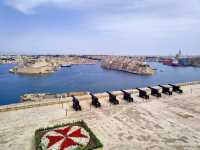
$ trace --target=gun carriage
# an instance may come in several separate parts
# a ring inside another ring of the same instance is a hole
[[[175,85],[171,84],[167,84],[171,86],[172,86],[174,92],[181,93],[179,94],[183,93],[183,91],[180,87],[180,86]]]

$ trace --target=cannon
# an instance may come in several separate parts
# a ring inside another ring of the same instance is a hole
[[[97,108],[101,107],[101,104],[96,96],[91,93],[90,94],[90,95],[92,99],[92,103],[91,104]]]
[[[183,91],[180,87],[180,86],[175,85],[171,84],[167,84],[171,86],[172,86],[173,91],[181,94],[182,92],[183,94]]]
[[[154,87],[150,87],[150,86],[147,88],[151,89],[151,95],[158,97],[161,97],[161,93],[158,88]]]
[[[141,97],[145,99],[149,99],[149,96],[146,91],[139,88],[135,88],[139,91],[139,97]]]
[[[158,85],[162,88],[162,93],[170,95],[172,95],[172,88],[169,86]]]
[[[107,92],[109,96],[109,102],[115,105],[118,105],[119,103],[119,102],[116,97],[116,96],[111,93],[107,91]]]
[[[123,90],[120,91],[123,93],[123,99],[129,102],[133,102],[133,97],[132,99],[131,94]]]
[[[72,100],[73,104],[72,106],[75,111],[81,111],[81,107],[77,98],[74,97],[76,96],[72,96]]]

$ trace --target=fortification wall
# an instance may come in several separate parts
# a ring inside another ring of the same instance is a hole
[[[72,97],[65,97],[67,98],[53,100],[49,100],[34,102],[25,102],[13,104],[0,106],[0,112],[13,111],[21,109],[26,109],[34,107],[40,107],[45,106],[58,104],[71,103],[72,101]],[[188,86],[193,85],[200,84],[200,81],[192,81],[194,82],[189,82],[176,84],[183,87],[184,86]],[[90,100],[91,100],[91,96],[87,94],[86,95],[76,96],[77,99],[81,101]],[[108,98],[108,94],[105,92],[103,93],[96,93],[94,94],[97,98],[102,99],[106,99]],[[120,91],[112,91],[112,94],[117,95],[115,96],[122,97],[123,95],[124,94]],[[134,89],[127,89],[129,90],[124,90],[132,94],[138,94],[138,90]]]

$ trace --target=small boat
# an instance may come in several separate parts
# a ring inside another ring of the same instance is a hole
[[[171,65],[174,66],[179,66],[179,64],[177,60],[173,60]]]
[[[173,61],[172,59],[164,59],[163,62],[164,65],[171,65]]]
[[[73,65],[67,64],[63,64],[65,65],[61,65],[61,67],[71,67]]]

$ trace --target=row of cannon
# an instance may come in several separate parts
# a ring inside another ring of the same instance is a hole
[[[138,88],[136,88],[139,92],[139,97],[146,99],[149,99],[149,96],[151,93],[152,96],[161,97],[162,95],[161,93],[169,95],[171,95],[174,93],[172,92],[181,93],[179,94],[183,93],[183,90],[180,88],[181,87],[176,85],[170,84],[166,85],[159,85],[155,87],[152,87],[148,86],[149,90],[150,88],[150,94],[149,94],[148,94],[147,90],[142,89]],[[73,104],[72,106],[75,111],[81,111],[81,106],[78,99],[74,96],[72,96],[72,100]],[[101,106],[101,102],[100,104],[99,100],[94,94],[90,93],[91,99],[92,99],[91,104],[92,105],[97,108],[100,108]],[[119,104],[119,100],[117,99],[116,95],[112,94],[111,92],[107,91],[107,93],[109,96],[109,102],[115,105],[117,105]],[[119,90],[123,93],[123,99],[128,102],[134,102],[134,100],[132,96],[131,98],[131,93],[128,92],[123,90]]]

